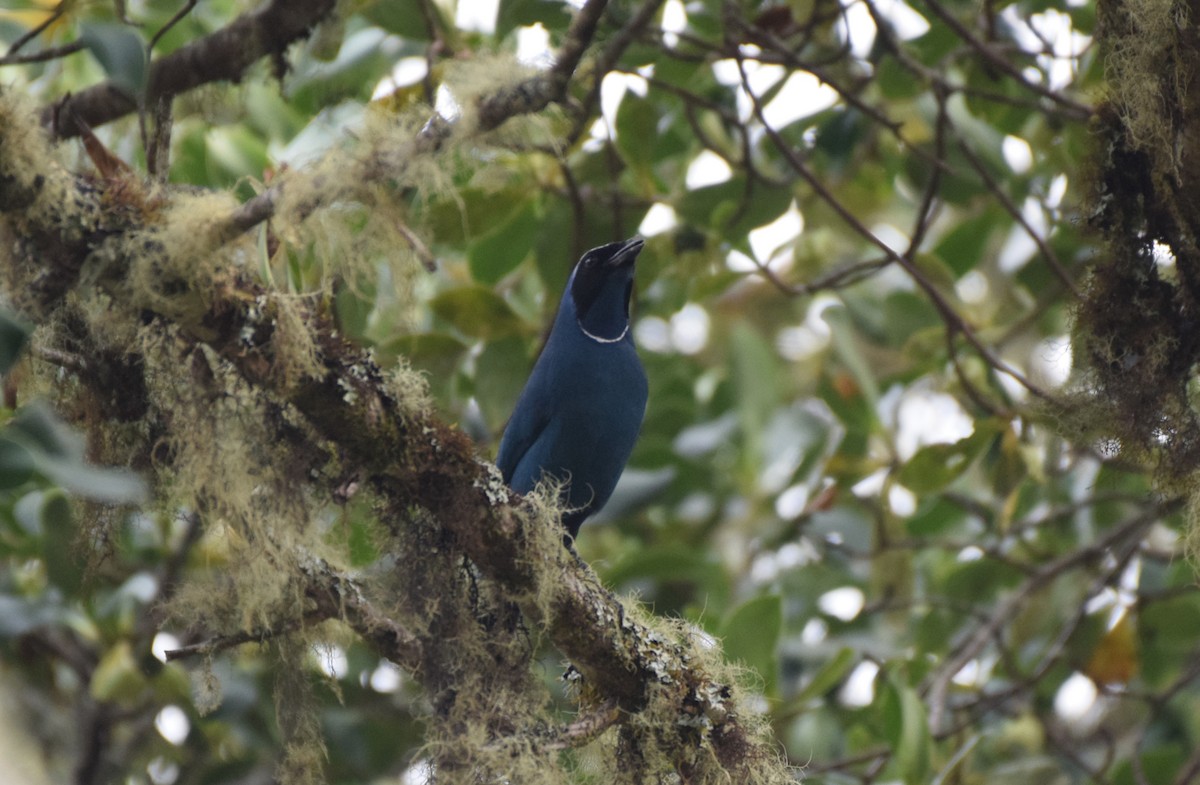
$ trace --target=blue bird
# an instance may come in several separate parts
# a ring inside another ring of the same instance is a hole
[[[631,337],[629,314],[635,261],[644,244],[640,236],[588,250],[577,263],[569,279],[547,342],[518,400],[500,443],[497,462],[506,483],[518,493],[528,493],[544,476],[563,482],[561,500],[567,508],[561,521],[572,539],[586,518],[606,504],[634,447],[645,411],[648,394],[647,380]]]

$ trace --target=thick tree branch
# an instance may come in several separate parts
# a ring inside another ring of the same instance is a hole
[[[339,447],[345,469],[367,479],[389,509],[396,511],[393,525],[409,525],[404,512],[419,507],[450,534],[452,541],[506,596],[513,597],[584,676],[592,693],[629,713],[666,700],[682,718],[677,732],[687,735],[702,733],[716,759],[734,778],[776,755],[745,729],[727,686],[716,681],[683,642],[675,641],[627,617],[622,604],[601,585],[593,573],[557,545],[558,536],[532,527],[551,525],[509,492],[493,468],[478,462],[469,438],[397,397],[371,357],[344,339],[327,312],[314,307],[299,314],[314,344],[319,372],[301,378],[280,368],[288,339],[278,320],[284,308],[299,308],[230,266],[185,308],[162,310],[158,316],[175,324],[182,334],[228,361],[254,389],[302,413],[318,436]],[[4,156],[9,149],[0,131],[0,214],[22,241],[7,273],[12,288],[22,281],[52,280],[55,286],[25,287],[17,303],[39,322],[54,311],[88,262],[116,300],[144,315],[156,305],[130,301],[132,289],[120,283],[132,262],[114,249],[131,248],[162,257],[136,260],[142,270],[171,269],[171,248],[163,246],[136,211],[109,211],[98,192],[60,171],[32,175]],[[389,639],[377,644],[403,663],[418,655],[402,633],[374,623],[352,590],[336,581],[321,580],[322,600],[351,617],[357,606],[364,615],[355,627],[374,643],[373,628]],[[223,224],[194,227],[192,253],[207,246],[213,253],[229,240]],[[63,195],[49,201],[46,190]],[[120,238],[114,248],[105,238]]]
[[[281,57],[292,43],[306,36],[314,25],[330,13],[335,5],[334,0],[273,0],[256,10],[243,15],[224,28],[190,43],[152,63],[149,69],[143,105],[155,106],[161,98],[169,98],[208,83],[220,81],[240,82],[249,67],[264,57]],[[74,122],[59,123],[59,118],[76,115],[91,127],[97,127],[138,110],[138,99],[110,82],[104,82],[44,107],[41,112],[41,123],[59,137],[74,137],[79,131]]]

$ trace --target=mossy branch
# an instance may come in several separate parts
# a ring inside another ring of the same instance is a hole
[[[197,260],[218,258],[230,239],[212,197],[137,191],[131,184],[109,181],[92,185],[67,173],[48,155],[18,153],[46,140],[36,140],[2,91],[0,130],[0,227],[20,239],[2,271],[15,305],[40,322],[60,308],[72,287],[101,287],[114,308],[171,325],[180,337],[227,363],[256,394],[299,413],[308,425],[288,451],[337,452],[343,473],[365,479],[383,504],[385,522],[397,530],[414,525],[411,511],[419,509],[452,550],[465,554],[508,604],[515,604],[583,674],[587,703],[617,706],[624,728],[621,743],[645,748],[646,738],[674,738],[671,766],[696,781],[768,782],[790,779],[753,715],[741,712],[729,676],[702,644],[675,630],[661,630],[637,617],[601,585],[593,573],[561,546],[557,522],[533,501],[511,495],[493,468],[478,461],[471,442],[397,387],[368,354],[344,339],[318,298],[296,300],[273,292],[231,263],[197,264]],[[328,612],[335,607],[367,641],[445,687],[455,672],[435,667],[447,641],[425,648],[417,639],[383,618],[336,571],[319,566],[304,571],[300,593]],[[6,143],[19,135],[23,145]],[[322,487],[332,499],[337,489]]]

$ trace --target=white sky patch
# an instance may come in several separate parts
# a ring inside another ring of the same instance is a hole
[[[314,659],[321,671],[331,678],[338,679],[344,678],[348,671],[348,660],[343,648],[332,644],[318,645],[314,650]]]
[[[617,112],[626,92],[631,92],[640,97],[644,97],[649,89],[645,78],[639,75],[610,72],[604,78],[601,84],[600,96],[601,114],[609,128],[615,128]]]
[[[834,295],[823,293],[813,298],[807,310],[804,322],[800,325],[782,328],[776,335],[776,347],[782,357],[791,361],[802,361],[824,350],[831,342],[832,330],[822,315],[829,307],[841,305],[840,301]]]
[[[828,634],[828,626],[826,622],[820,618],[812,617],[805,625],[801,633],[801,642],[807,646],[814,646],[824,641]]]
[[[1017,225],[1012,227],[1004,245],[998,255],[997,264],[1001,271],[1011,273],[1023,267],[1037,250],[1037,244],[1022,226]],[[1022,206],[1022,215],[1031,229],[1041,237],[1045,237],[1048,228],[1046,214],[1041,203],[1033,196],[1026,198]]]
[[[427,785],[434,780],[434,769],[430,762],[426,759],[419,759],[409,766],[400,776],[400,785]]]
[[[839,699],[843,706],[850,708],[861,708],[869,705],[873,702],[875,695],[874,682],[879,670],[879,666],[873,662],[863,661],[856,666],[847,679],[839,693]]]
[[[389,661],[381,661],[377,667],[371,672],[369,679],[369,685],[375,692],[387,694],[396,692],[403,683],[402,673],[398,667]]]
[[[456,120],[460,114],[460,108],[458,103],[449,89],[444,84],[438,86],[435,92],[435,96],[434,107],[436,112],[448,120]]]
[[[798,541],[786,543],[778,551],[777,558],[781,569],[795,569],[819,561],[822,557],[808,538],[802,538]]]
[[[774,129],[778,129],[824,110],[836,104],[839,99],[837,92],[809,72],[798,71],[791,74],[775,96],[763,108],[763,116],[767,125]]]
[[[184,743],[190,731],[190,722],[185,712],[179,707],[175,705],[167,705],[157,714],[154,722],[156,728],[162,737],[170,743],[177,746]]]
[[[643,237],[651,237],[674,229],[678,223],[677,214],[673,207],[664,203],[658,202],[651,206],[636,232]]]
[[[860,588],[852,586],[837,588],[826,592],[819,597],[817,601],[818,608],[824,613],[845,622],[851,621],[857,617],[865,605],[865,596]]]
[[[804,227],[803,218],[794,201],[787,210],[771,223],[759,227],[749,232],[749,244],[754,255],[764,266],[769,266],[777,272],[790,266],[794,257],[792,247]]]
[[[1152,246],[1152,256],[1157,267],[1161,269],[1168,268],[1174,268],[1176,265],[1176,258],[1171,248],[1167,245],[1155,240]]]
[[[751,564],[750,571],[750,580],[757,584],[764,585],[773,582],[777,577],[780,571],[778,561],[774,553],[762,553],[755,557]]]
[[[741,84],[741,77],[737,62],[734,58],[726,58],[714,62],[711,67],[714,75],[718,83],[724,86],[733,86]],[[748,68],[752,65],[747,64]]]
[[[741,252],[736,250],[731,250],[726,256],[726,265],[729,270],[736,273],[750,273],[761,269],[752,258]]]
[[[826,348],[830,342],[830,335],[827,328],[822,333],[806,324],[782,328],[776,335],[776,349],[784,359],[795,362],[804,360],[814,356]]]
[[[921,447],[934,444],[953,443],[972,434],[974,430],[974,422],[957,401],[950,394],[917,388],[910,388],[901,398],[896,410],[895,441],[898,458],[907,461]]]
[[[1025,387],[1017,378],[1006,372],[998,369],[995,373],[996,379],[1009,397],[1018,402],[1023,401],[1028,397],[1029,392]]]
[[[487,34],[494,33],[499,4],[499,0],[472,0],[458,3],[456,8],[455,23],[458,28]]]
[[[789,487],[779,494],[775,501],[775,512],[781,519],[788,520],[794,519],[804,511],[807,505],[809,497],[809,490],[806,484],[800,483]]]
[[[1048,9],[1040,13],[1032,15],[1029,20],[1029,25],[1051,44],[1051,52],[1038,58],[1039,63],[1049,76],[1048,85],[1051,89],[1062,89],[1071,83],[1077,75],[1078,59],[1090,45],[1092,41],[1091,37],[1074,30],[1070,16],[1056,9]]]
[[[986,275],[976,270],[970,270],[961,277],[955,284],[955,290],[958,296],[966,305],[979,305],[987,300],[990,288]]]
[[[1026,140],[1012,135],[1007,135],[1002,142],[1002,153],[1006,162],[1015,174],[1024,174],[1031,168],[1033,161],[1032,149]]]
[[[869,498],[878,496],[882,491],[888,475],[888,468],[881,468],[863,478],[851,488],[851,493],[860,498]]]
[[[984,557],[984,552],[979,546],[971,545],[963,548],[956,556],[956,561],[963,563],[976,561]]]
[[[893,513],[901,517],[909,517],[915,513],[917,506],[917,497],[911,490],[895,482],[888,490],[888,505]]]
[[[743,44],[742,51],[746,57],[741,64],[746,74],[744,84],[737,60],[729,58],[714,62],[712,66],[714,76],[720,84],[735,87],[738,116],[745,123],[754,117],[754,102],[746,91],[747,86],[751,94],[761,100],[766,93],[786,79],[779,92],[763,108],[764,117],[771,128],[778,128],[837,104],[838,94],[810,73],[796,72],[789,75],[784,67],[771,63],[761,63],[753,59],[760,53],[758,47]]]
[[[174,762],[161,757],[156,757],[147,764],[146,770],[153,785],[170,785],[178,780],[180,772],[180,767]]]
[[[704,150],[694,158],[688,168],[685,178],[685,185],[690,191],[728,181],[732,176],[732,170],[726,161],[711,150]]]
[[[681,0],[668,0],[663,6],[661,25],[664,32],[663,42],[666,46],[673,48],[678,45],[678,34],[686,29],[687,23],[687,16],[685,7]]]
[[[694,492],[683,498],[675,509],[675,516],[680,520],[692,523],[700,523],[711,517],[715,511],[715,503],[711,495],[706,493]]]
[[[1137,594],[1140,582],[1143,561],[1140,556],[1134,556],[1121,574],[1119,585],[1119,602],[1125,608],[1132,608],[1137,602]],[[1110,625],[1109,630],[1116,624],[1116,619]]]
[[[875,7],[881,16],[889,21],[897,38],[903,41],[915,39],[925,34],[930,28],[928,21],[910,6],[900,0],[876,0]],[[872,30],[874,25],[872,20]]]
[[[376,85],[372,95],[372,100],[378,100],[401,88],[413,85],[423,80],[428,71],[428,60],[424,57],[414,56],[399,59],[392,68],[391,72]]]
[[[657,316],[649,316],[639,319],[634,328],[634,336],[638,346],[657,353],[664,353],[671,350],[671,333],[670,326],[667,321]]]
[[[1065,723],[1078,723],[1085,719],[1097,701],[1098,695],[1097,688],[1090,678],[1080,673],[1076,672],[1066,679],[1057,692],[1054,699],[1054,710]]]
[[[171,633],[165,632],[160,632],[156,634],[152,643],[152,653],[160,662],[167,662],[166,652],[170,650],[178,649],[180,645],[179,639]]]
[[[982,687],[989,679],[996,661],[995,657],[972,659],[961,668],[952,679],[953,683],[965,687]]]
[[[866,5],[862,3],[855,3],[845,8],[843,17],[838,20],[836,24],[837,33],[842,40],[849,42],[849,47],[852,55],[857,58],[864,59],[870,54],[877,32],[875,24]]]
[[[1030,373],[1033,383],[1056,390],[1066,383],[1071,373],[1073,360],[1071,343],[1068,336],[1062,335],[1045,338],[1035,346],[1030,359]]]
[[[708,342],[710,327],[710,318],[706,311],[699,304],[689,303],[671,317],[669,324],[670,330],[670,341],[673,347],[679,352],[686,355],[695,354],[703,350]]]
[[[1065,196],[1068,184],[1068,178],[1066,174],[1060,174],[1055,176],[1047,190],[1045,201],[1046,206],[1052,209],[1057,208],[1061,203],[1064,196]]]
[[[903,232],[890,224],[882,223],[871,227],[872,234],[890,249],[899,255],[904,253],[907,249],[911,239]]]
[[[550,46],[550,38],[548,32],[540,22],[530,26],[521,27],[517,32],[517,58],[519,62],[532,66],[542,68],[549,67],[553,62],[553,52]]]
[[[603,116],[594,120],[588,131],[588,138],[583,141],[582,147],[584,151],[591,153],[595,153],[603,148],[609,134],[609,127],[603,118]]]

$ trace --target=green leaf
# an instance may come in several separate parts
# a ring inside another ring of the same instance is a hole
[[[434,298],[430,305],[434,313],[465,335],[490,341],[520,333],[524,327],[522,321],[506,302],[490,289],[476,286],[463,286],[446,291]]]
[[[952,565],[942,585],[942,593],[950,597],[970,597],[977,602],[994,596],[1002,589],[1010,587],[1022,578],[1022,573],[1014,567],[990,558],[981,558],[976,560],[965,562],[957,562]]]
[[[615,121],[616,129],[616,145],[626,162],[636,169],[645,170],[649,168],[653,160],[653,154],[657,139],[657,128],[660,115],[654,104],[646,100],[639,100],[627,94],[620,104]]]
[[[35,466],[33,456],[25,446],[7,437],[0,437],[0,490],[7,490],[18,487],[28,481],[33,475]]]
[[[688,583],[703,588],[712,604],[719,607],[723,604],[730,589],[728,577],[721,565],[706,552],[676,543],[667,545],[642,547],[625,552],[619,560],[609,568],[600,567],[605,584],[618,587],[643,584],[648,578],[660,584]]]
[[[347,99],[368,100],[375,86],[405,52],[405,42],[397,36],[389,35],[379,28],[368,27],[347,36],[333,62],[321,62],[312,58],[301,60],[294,75],[288,79],[286,94],[293,106],[301,111],[310,113]]]
[[[148,486],[139,476],[128,470],[97,467],[55,456],[38,456],[37,469],[49,479],[72,493],[103,503],[114,504],[142,504],[148,497]]]
[[[743,322],[739,322],[732,331],[730,349],[737,393],[738,411],[742,434],[746,444],[742,454],[744,470],[750,475],[756,474],[758,462],[763,454],[763,444],[766,423],[779,402],[778,363],[772,349],[754,329]]]
[[[884,694],[884,729],[894,756],[894,762],[903,781],[912,785],[923,785],[927,780],[930,764],[932,745],[924,705],[914,689],[893,675],[888,678]]]
[[[134,27],[116,23],[92,23],[82,25],[79,38],[104,69],[113,84],[134,98],[143,92],[147,71],[146,43]]]
[[[676,207],[680,217],[694,226],[721,233],[731,241],[740,240],[745,233],[754,228],[765,225],[775,220],[790,206],[793,196],[792,189],[765,186],[759,182],[753,190],[747,191],[745,177],[736,175],[726,182],[687,191],[679,200]]]
[[[989,209],[977,216],[961,222],[941,239],[932,252],[960,276],[979,265],[985,257],[985,251],[991,247],[991,241],[997,227],[1002,226],[1002,217],[995,211]]]
[[[805,703],[823,695],[838,685],[845,678],[857,661],[858,655],[852,648],[844,647],[837,652],[834,656],[822,665],[805,686],[791,701],[798,708],[802,708]]]
[[[517,27],[534,25],[540,23],[549,31],[566,30],[571,18],[565,5],[557,0],[501,0],[496,17],[495,35],[497,40],[504,38]]]
[[[26,344],[29,336],[32,331],[32,327],[5,308],[0,308],[0,374],[6,373],[14,366]]]
[[[876,81],[883,96],[889,100],[896,101],[913,98],[926,89],[926,85],[918,78],[912,72],[907,66],[903,65],[894,57],[888,55],[881,58],[877,65],[877,77]]]
[[[205,139],[206,150],[207,176],[210,181],[228,186],[247,176],[259,177],[269,164],[266,141],[243,124],[229,127],[211,129]]]
[[[498,432],[510,415],[528,376],[529,366],[526,341],[516,336],[489,343],[476,359],[475,395],[487,423]]]
[[[430,32],[424,13],[429,10],[436,14],[443,30],[454,26],[448,25],[441,9],[437,3],[424,3],[420,0],[380,0],[372,3],[360,12],[366,19],[387,31],[413,41],[430,41]]]
[[[141,698],[146,684],[145,678],[135,659],[130,644],[126,641],[121,641],[108,650],[97,665],[88,686],[92,697],[99,701],[114,702],[123,705],[131,705]]]
[[[49,580],[69,594],[73,594],[80,588],[83,573],[82,566],[73,554],[75,528],[70,503],[60,490],[47,491],[42,497],[39,513],[42,533],[42,556]]]
[[[97,501],[112,503],[139,503],[147,499],[147,486],[140,477],[126,470],[101,468],[87,464],[84,455],[84,439],[59,419],[50,407],[39,401],[22,408],[9,424],[8,437],[16,447],[24,448],[26,456],[3,446],[7,440],[0,437],[0,478],[7,474],[4,465],[6,459],[12,460],[10,482],[21,477],[30,462],[34,470],[66,489]]]
[[[85,446],[83,438],[60,420],[48,404],[43,401],[36,401],[29,405],[22,407],[11,421],[9,433],[35,452],[77,460],[83,460]]]
[[[533,248],[541,229],[539,212],[535,201],[530,200],[506,222],[471,245],[468,251],[469,268],[475,280],[488,285],[495,284],[519,265]]]
[[[773,695],[776,686],[778,665],[776,653],[782,625],[781,598],[777,595],[766,595],[749,600],[734,611],[722,628],[721,635],[725,653],[728,659],[741,662],[755,670],[763,678],[765,695]]]
[[[974,433],[953,443],[928,445],[919,449],[900,470],[897,480],[908,489],[919,495],[940,491],[964,473],[974,460],[985,451],[1005,424],[994,420],[976,420]]]

